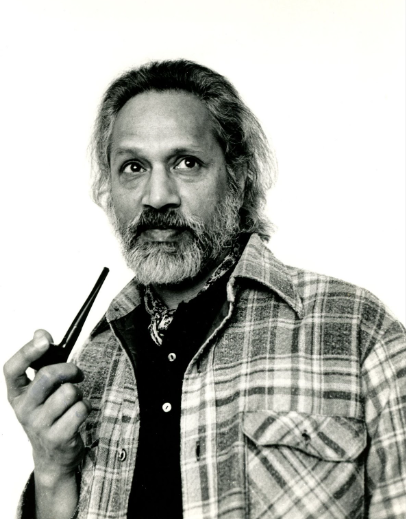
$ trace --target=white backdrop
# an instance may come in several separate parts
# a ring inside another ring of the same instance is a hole
[[[108,82],[121,71],[151,59],[185,57],[202,63],[229,77],[258,117],[273,142],[279,161],[279,181],[269,200],[269,213],[278,228],[270,247],[285,262],[338,277],[367,288],[383,300],[404,323],[405,319],[405,254],[404,1],[398,0],[208,0],[196,3],[192,0],[110,0],[16,0],[0,14],[1,85],[1,136],[2,201],[1,303],[2,332],[1,363],[31,338],[35,328],[47,328],[59,342],[104,265],[112,269],[86,325],[84,336],[98,319],[110,300],[130,278],[103,214],[88,198],[88,143],[97,104]],[[18,495],[31,467],[30,446],[6,402],[4,383],[0,382],[2,518],[12,517]]]

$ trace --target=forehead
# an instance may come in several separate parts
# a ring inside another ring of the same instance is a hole
[[[192,94],[181,91],[168,91],[162,92],[150,91],[137,95],[129,100],[118,113],[113,129],[111,143],[113,147],[128,140],[147,140],[158,144],[167,141],[169,146],[170,141],[177,141],[181,140],[183,145],[206,142],[208,144],[215,139],[212,120],[209,111],[203,102]]]

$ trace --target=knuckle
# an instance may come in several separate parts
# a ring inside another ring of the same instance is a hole
[[[46,432],[47,428],[44,423],[44,421],[40,419],[36,416],[29,415],[25,418],[24,423],[21,424],[29,437],[33,438],[42,439]]]
[[[44,435],[44,441],[46,445],[49,450],[55,450],[59,447],[61,443],[61,439],[60,435],[56,434],[51,430],[48,430]]]
[[[52,450],[58,450],[63,449],[64,451],[67,447],[71,447],[70,443],[72,439],[72,434],[69,429],[67,430],[63,430],[51,428],[46,437],[47,446]]]
[[[16,401],[16,396],[12,394],[11,390],[7,391],[7,399],[9,403],[14,410],[15,412],[17,404]]]
[[[18,420],[23,426],[27,424],[28,422],[28,414],[25,409],[24,403],[22,402],[13,402],[12,405],[16,416]]]
[[[42,367],[37,374],[37,376],[41,385],[44,389],[48,389],[52,386],[54,386],[56,382],[61,382],[58,378],[58,374],[55,369],[56,368],[52,365]]]
[[[70,447],[75,449],[75,450],[79,447],[84,447],[82,438],[81,438],[80,434],[76,433],[69,441],[68,444]]]
[[[67,383],[62,386],[62,391],[63,395],[66,400],[73,401],[77,400],[80,396],[80,394],[79,390],[74,384],[70,383]]]
[[[89,409],[87,407],[84,403],[83,401],[80,401],[75,404],[75,414],[78,419],[85,419],[90,413]]]
[[[45,432],[48,428],[48,425],[45,420],[44,417],[37,415],[30,420],[30,426],[31,428],[36,434],[41,435],[45,434]]]
[[[19,422],[22,426],[25,429],[29,428],[30,424],[30,420],[29,419],[26,415],[22,414],[18,415],[17,414],[17,418]]]
[[[37,374],[38,379],[36,381],[35,387],[33,391],[40,393],[45,393],[52,388],[54,384],[54,380],[46,373],[41,373],[40,371],[38,376]]]
[[[3,366],[3,373],[6,379],[7,379],[11,376],[10,361],[9,359]]]
[[[50,379],[50,373],[49,368],[50,367],[47,366],[43,367],[37,372],[36,377],[37,381],[41,383],[41,385],[47,385]]]
[[[64,363],[62,364],[57,364],[45,366],[41,371],[48,377],[52,379],[55,383],[64,384],[75,378],[77,376],[78,368],[74,364],[68,363]]]
[[[21,355],[25,362],[31,362],[32,358],[31,352],[29,351],[27,347],[23,347],[20,351]]]
[[[39,374],[40,374],[42,378],[47,378],[49,379],[54,377],[55,373],[54,366],[52,365],[46,365],[39,370]]]

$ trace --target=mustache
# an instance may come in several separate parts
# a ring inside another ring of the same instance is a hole
[[[199,223],[183,215],[180,210],[170,208],[164,211],[159,211],[152,208],[145,208],[142,212],[135,220],[128,225],[126,231],[134,240],[144,231],[150,229],[164,229],[171,228],[181,230],[187,230],[194,234],[200,227]]]

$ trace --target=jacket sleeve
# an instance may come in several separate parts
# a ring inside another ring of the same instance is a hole
[[[27,482],[20,498],[18,506],[16,515],[16,519],[35,519],[35,485],[34,472],[32,472]],[[77,364],[80,357],[81,350],[74,352],[68,361]],[[78,517],[79,505],[76,510],[71,519],[75,519]]]
[[[31,473],[19,501],[16,517],[16,519],[35,519],[35,492],[34,473]]]
[[[369,438],[369,445],[366,463],[366,471],[367,503],[368,517],[376,519],[403,518],[406,510],[406,337],[404,327],[398,322],[392,322],[381,335],[375,345],[371,347],[362,365],[364,402],[365,402],[365,415]]]

